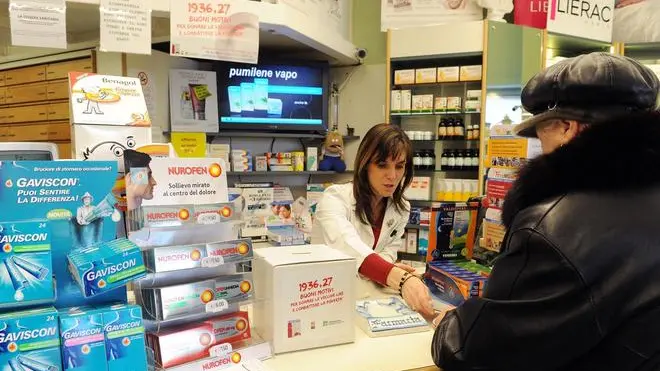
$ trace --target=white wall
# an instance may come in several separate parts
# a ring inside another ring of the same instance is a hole
[[[345,135],[347,125],[355,128],[355,135],[362,137],[373,125],[385,122],[385,101],[386,87],[385,83],[386,69],[386,64],[371,64],[354,67],[349,67],[334,69],[331,78],[341,86],[339,114],[339,131]],[[353,165],[360,141],[346,143],[346,160],[348,169],[353,169]]]
[[[152,140],[155,142],[166,142],[170,139],[163,136],[162,132],[169,130],[170,126],[169,101],[169,69],[207,69],[204,64],[188,59],[173,56],[154,50],[150,56],[146,55],[126,54],[126,71],[128,76],[133,77],[138,77],[139,72],[146,72],[147,74],[150,86],[143,88],[147,99],[153,101],[148,103],[152,122]]]

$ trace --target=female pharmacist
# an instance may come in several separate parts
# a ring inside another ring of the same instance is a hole
[[[446,371],[463,370],[535,370],[596,370],[601,371],[660,370],[660,227],[660,115],[657,104],[660,81],[650,69],[632,59],[606,53],[592,53],[561,61],[533,77],[523,89],[521,99],[524,108],[534,116],[516,127],[520,136],[540,138],[543,154],[528,163],[506,196],[502,216],[507,232],[501,254],[495,264],[483,297],[470,299],[433,321],[437,326],[432,346],[434,362]]]
[[[412,267],[400,264],[394,264],[409,216],[410,206],[403,196],[404,191],[411,182],[413,174],[412,153],[412,144],[403,131],[396,125],[378,124],[367,132],[359,147],[355,162],[353,183],[330,186],[324,193],[317,206],[314,229],[314,239],[331,247],[339,249],[356,258],[358,262],[358,272],[364,277],[400,292],[403,298],[411,308],[428,317],[433,316],[432,300],[424,283],[415,275]]]

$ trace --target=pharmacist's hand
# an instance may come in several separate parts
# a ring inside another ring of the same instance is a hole
[[[395,263],[394,266],[404,270],[405,271],[411,273],[415,273],[415,268],[409,265],[401,263]]]
[[[414,310],[418,312],[423,316],[427,318],[433,316],[434,312],[431,298],[427,286],[423,283],[421,279],[415,277],[407,280],[404,284],[402,290],[402,296],[406,303]]]

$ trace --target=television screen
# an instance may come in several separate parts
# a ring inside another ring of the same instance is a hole
[[[325,131],[327,119],[327,69],[323,66],[265,65],[235,64],[221,64],[216,69],[218,84],[218,101],[220,129],[253,129]]]

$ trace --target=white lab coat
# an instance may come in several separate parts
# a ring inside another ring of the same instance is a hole
[[[371,225],[362,223],[355,214],[355,200],[353,194],[353,183],[334,185],[326,189],[321,199],[317,205],[312,235],[312,243],[325,244],[356,258],[358,269],[366,257],[372,253],[378,253],[384,260],[394,263],[397,258],[397,252],[403,243],[403,238],[409,218],[409,204],[406,200],[406,210],[398,211],[389,199],[378,242],[375,249],[372,248],[374,244],[374,235]]]

